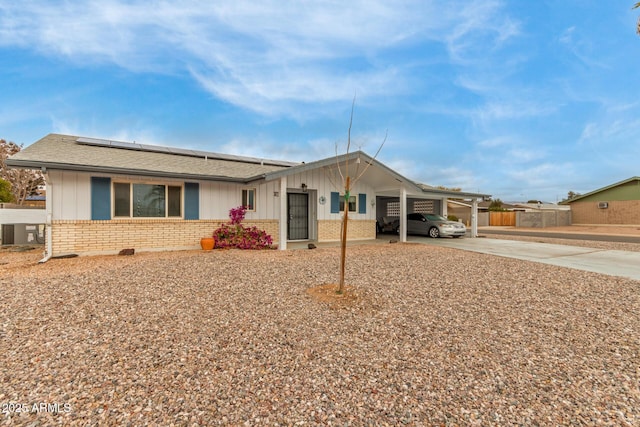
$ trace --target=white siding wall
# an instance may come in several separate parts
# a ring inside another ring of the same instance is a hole
[[[279,191],[279,181],[244,185],[232,183],[202,181],[200,184],[200,219],[224,219],[228,218],[229,210],[236,207],[240,206],[242,202],[242,189],[256,189],[256,210],[247,212],[245,218],[249,220],[277,219],[279,212],[279,199],[274,196],[274,192]]]
[[[200,181],[200,219],[226,219],[230,209],[239,206],[242,200],[242,190],[248,188],[256,188],[256,211],[245,214],[248,220],[278,219],[280,212],[280,197],[287,197],[281,194],[274,196],[280,189],[279,180],[246,185],[222,182]],[[91,220],[91,176],[107,176],[109,175],[78,172],[49,171],[49,181],[51,188],[48,203],[52,203],[53,220]],[[342,192],[335,188],[322,169],[316,169],[287,177],[287,189],[293,191],[300,191],[304,182],[310,194],[316,197],[310,203],[317,203],[317,220],[340,220],[341,214],[331,214],[331,192]],[[367,193],[366,214],[350,213],[352,219],[375,219],[375,209],[371,205],[371,201],[376,199],[372,189],[362,181],[353,186],[352,193],[357,198],[359,193]],[[112,180],[119,180],[129,182],[182,183],[186,180],[157,178],[123,175],[111,176]],[[323,206],[317,202],[322,195],[327,200]]]
[[[274,191],[279,191],[279,181],[247,185],[219,182],[199,181],[200,189],[200,219],[226,219],[230,209],[239,206],[242,200],[242,190],[248,188],[256,188],[256,212],[247,212],[246,219],[277,219],[279,212],[279,200],[274,197]],[[79,172],[57,171],[49,171],[49,182],[51,186],[48,203],[52,203],[53,220],[91,220],[91,176],[98,176],[108,177],[110,175]],[[111,176],[112,181],[162,183],[171,183],[198,182],[191,180],[167,179],[126,175]]]
[[[52,212],[52,218],[56,220],[87,220],[91,219],[91,203],[90,174],[78,172],[58,171],[49,171],[49,183],[51,186],[51,194],[47,194],[47,204],[51,204]]]
[[[230,209],[241,205],[241,188],[235,184],[216,182],[200,182],[200,219],[226,219]]]
[[[305,183],[309,192],[316,191],[317,217],[318,220],[341,220],[341,214],[331,214],[331,192],[337,192],[342,193],[344,189],[335,188],[331,181],[333,179],[336,185],[341,185],[340,176],[336,179],[327,177],[323,169],[316,169],[314,170],[289,176],[287,179],[287,188],[291,190],[300,190],[303,182]],[[376,218],[375,213],[375,207],[372,208],[371,201],[375,199],[375,194],[372,188],[362,181],[358,181],[355,185],[352,185],[351,195],[355,196],[358,203],[358,194],[363,193],[367,193],[367,199],[366,214],[358,214],[358,210],[350,213],[349,217],[353,219],[359,219],[364,220]],[[319,200],[323,195],[327,201],[324,205],[320,205]]]

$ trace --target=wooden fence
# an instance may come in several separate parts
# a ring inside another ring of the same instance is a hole
[[[489,214],[489,226],[516,226],[516,212],[495,212],[491,211]]]

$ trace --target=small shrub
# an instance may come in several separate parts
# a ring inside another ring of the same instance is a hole
[[[447,218],[448,220],[457,222],[460,219],[457,216],[453,215],[448,215]]]
[[[256,226],[248,227],[242,226],[241,221],[245,218],[246,209],[242,206],[229,210],[230,222],[223,224],[213,232],[213,237],[216,242],[216,248],[260,249],[265,249],[270,248],[273,242],[272,237],[263,230],[258,229]]]

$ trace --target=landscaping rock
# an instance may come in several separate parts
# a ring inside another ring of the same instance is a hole
[[[306,291],[338,281],[340,254],[338,247],[303,251],[197,251],[140,253],[133,257],[102,256],[52,260],[37,266],[35,254],[14,254],[31,257],[28,263],[0,265],[0,290],[0,404],[7,408],[1,419],[4,425],[441,425],[640,425],[640,370],[640,282],[627,279],[434,246],[401,244],[353,246],[347,249],[347,284],[355,297],[341,300],[317,298]],[[44,411],[35,411],[33,404],[48,403]]]

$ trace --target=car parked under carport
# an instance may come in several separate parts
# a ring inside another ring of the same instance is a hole
[[[419,213],[412,213],[407,215],[407,234],[420,235],[428,236],[433,238],[444,237],[451,237],[458,238],[466,234],[466,228],[463,223],[451,221],[440,215],[429,213],[425,214]],[[394,223],[394,230],[399,234],[399,217]]]

